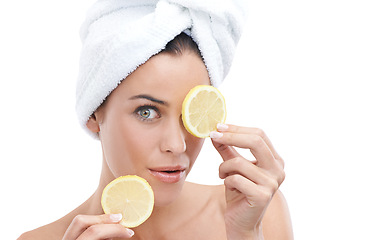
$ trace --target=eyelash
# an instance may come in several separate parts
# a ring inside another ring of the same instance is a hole
[[[160,118],[161,116],[161,115],[157,107],[153,105],[146,104],[146,105],[141,106],[137,108],[134,112],[138,119],[142,121],[152,121],[156,118]],[[152,119],[142,117],[139,112],[143,110],[154,110],[156,113],[157,115],[158,116]]]

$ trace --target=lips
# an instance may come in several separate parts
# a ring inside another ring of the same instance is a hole
[[[167,183],[176,183],[180,181],[184,177],[186,168],[181,166],[164,166],[166,167],[161,167],[153,168],[149,169],[150,173],[160,181]]]

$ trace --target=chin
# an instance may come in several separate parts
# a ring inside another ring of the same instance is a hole
[[[152,187],[154,192],[155,200],[155,204],[153,204],[157,207],[162,207],[167,206],[171,204],[177,200],[181,194],[184,183],[184,179],[181,183],[181,181],[177,183],[171,184],[153,184]]]

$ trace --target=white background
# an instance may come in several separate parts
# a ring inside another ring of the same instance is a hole
[[[296,239],[367,239],[366,226],[367,140],[367,116],[366,112],[367,96],[367,13],[366,1],[348,0],[277,0],[249,1],[249,15],[231,72],[221,89],[227,100],[229,114],[227,122],[241,125],[259,127],[265,130],[280,154],[286,161],[287,178],[281,188],[288,201]],[[74,93],[80,47],[78,31],[86,10],[93,0],[35,1],[20,0],[16,1],[1,1],[0,6],[0,111],[1,142],[0,146],[1,222],[1,239],[14,239],[23,232],[56,220],[80,204],[92,194],[98,183],[101,161],[101,154],[98,143],[82,131],[77,122],[74,107]],[[208,184],[220,183],[217,169],[221,160],[212,147],[206,144],[188,180]]]

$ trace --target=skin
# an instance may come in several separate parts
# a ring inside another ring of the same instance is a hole
[[[126,78],[110,95],[105,102],[88,121],[87,125],[90,130],[99,134],[103,153],[103,165],[99,185],[95,193],[84,203],[64,217],[50,224],[24,234],[18,239],[62,239],[66,240],[99,239],[282,239],[293,239],[291,224],[286,201],[278,189],[285,177],[283,169],[284,163],[263,131],[258,129],[231,125],[218,125],[218,131],[211,134],[213,145],[224,159],[219,169],[219,176],[224,179],[224,186],[207,186],[186,182],[185,178],[190,171],[201,149],[204,140],[191,136],[184,127],[181,118],[181,108],[184,98],[190,89],[198,85],[209,84],[208,72],[202,60],[195,54],[187,50],[181,55],[161,53],[153,57]],[[133,230],[127,229],[117,223],[121,220],[121,215],[104,215],[99,201],[104,187],[115,178],[127,174],[139,175],[149,182],[155,192],[155,206],[151,217],[144,223]],[[184,177],[176,183],[166,183],[159,180],[150,173],[150,169],[165,166],[178,166],[185,167]],[[233,147],[250,149],[256,159],[255,163],[249,161],[236,152]]]

